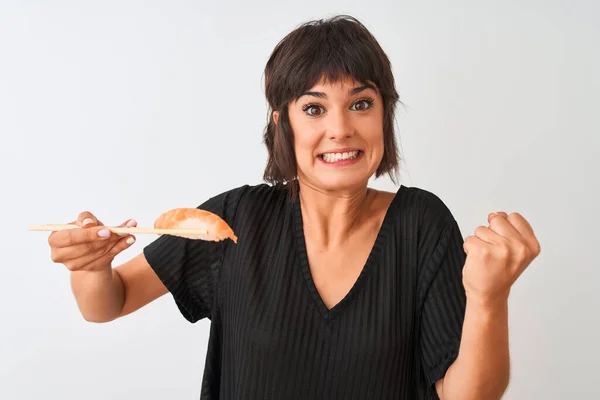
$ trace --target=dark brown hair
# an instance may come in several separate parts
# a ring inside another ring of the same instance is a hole
[[[395,184],[400,160],[397,148],[394,125],[396,104],[399,99],[391,69],[390,61],[376,40],[363,24],[353,17],[345,15],[339,15],[329,19],[309,21],[301,25],[281,40],[274,49],[266,65],[264,73],[266,98],[269,106],[268,119],[263,138],[268,151],[268,158],[263,178],[266,182],[278,185],[287,184],[293,198],[296,193],[297,164],[294,149],[294,139],[288,116],[288,103],[296,99],[322,79],[333,84],[349,76],[360,83],[374,83],[383,98],[384,114],[384,152],[382,160],[376,171],[376,178],[387,173]],[[278,125],[274,122],[273,111],[279,111]]]

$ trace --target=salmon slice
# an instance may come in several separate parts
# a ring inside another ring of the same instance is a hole
[[[207,231],[207,235],[201,234],[196,235],[176,234],[179,236],[195,239],[218,242],[230,238],[233,242],[237,243],[237,237],[230,226],[221,218],[217,215],[208,211],[195,208],[175,208],[161,214],[155,221],[154,228],[159,229],[198,229]]]

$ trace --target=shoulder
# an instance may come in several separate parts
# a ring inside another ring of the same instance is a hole
[[[411,213],[415,218],[405,218],[413,225],[404,232],[410,232],[416,253],[416,266],[418,273],[418,286],[419,300],[422,304],[429,289],[437,276],[441,276],[442,282],[447,285],[456,277],[452,274],[458,271],[458,276],[464,264],[463,238],[459,224],[446,200],[433,191],[417,187],[406,187],[404,191],[404,212]],[[438,274],[441,270],[445,271],[442,275]]]
[[[420,187],[402,185],[398,190],[396,195],[398,204],[397,211],[404,217],[404,221],[411,221],[423,230],[436,229],[443,229],[450,223],[454,223],[454,216],[446,202],[437,194],[430,190]]]
[[[258,207],[263,208],[277,208],[278,205],[282,205],[286,203],[288,199],[288,193],[285,187],[281,186],[276,186],[264,183],[259,184],[248,185],[235,189],[235,190],[240,192],[239,198],[240,202],[239,207],[247,210],[247,208],[254,209]]]
[[[258,209],[275,210],[278,204],[284,204],[287,197],[287,191],[283,188],[264,183],[255,185],[246,184],[232,188],[213,196],[197,207],[216,213],[226,220],[231,221],[241,214],[244,218],[256,213]]]
[[[243,201],[247,202],[268,201],[281,196],[286,193],[284,189],[278,188],[264,183],[262,184],[246,184],[234,187],[230,189],[217,193],[204,202],[200,207],[210,202],[221,202],[225,201],[230,202],[239,203]]]
[[[454,215],[446,201],[439,195],[433,191],[419,187],[414,187],[402,186],[398,191],[396,218],[398,224],[402,224],[402,231],[410,235],[421,255],[429,255],[441,244],[445,242],[444,238],[453,235],[457,237],[461,235],[458,223]]]

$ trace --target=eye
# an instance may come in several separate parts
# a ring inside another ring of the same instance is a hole
[[[319,116],[323,112],[323,108],[322,107],[315,104],[307,104],[309,105],[305,105],[302,109],[304,112],[310,116]]]
[[[353,107],[358,106],[358,108],[352,108],[355,110],[359,111],[363,111],[368,109],[372,107],[374,100],[370,98],[366,98],[368,99],[362,99],[356,102],[351,106]]]

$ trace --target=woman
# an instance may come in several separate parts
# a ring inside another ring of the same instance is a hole
[[[436,195],[423,189],[401,186],[394,194],[368,188],[369,178],[388,174],[395,179],[399,163],[393,127],[395,105],[399,99],[388,59],[366,27],[351,17],[338,17],[323,21],[314,21],[298,27],[277,45],[265,68],[266,94],[271,109],[264,139],[269,152],[264,184],[234,188],[209,199],[198,207],[222,216],[239,238],[238,243],[189,240],[173,236],[161,236],[133,259],[112,269],[112,259],[133,243],[133,236],[120,237],[109,232],[91,212],[81,213],[76,222],[82,229],[51,233],[52,258],[72,270],[72,286],[80,311],[87,321],[106,322],[127,315],[170,291],[184,317],[193,322],[209,317],[211,326],[201,399],[404,399],[427,398],[456,399],[489,399],[501,397],[508,383],[507,301],[511,285],[541,250],[530,226],[520,214],[491,213],[488,226],[481,226],[463,242],[458,224],[447,207]]]

